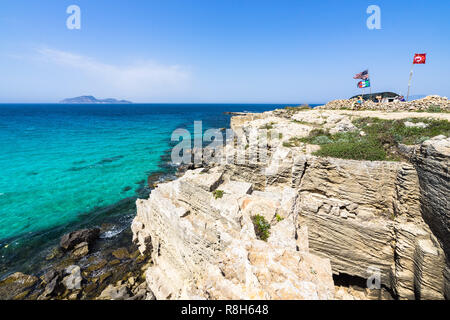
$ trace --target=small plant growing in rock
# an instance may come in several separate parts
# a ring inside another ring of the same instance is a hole
[[[417,138],[415,142],[415,144],[421,144],[425,141],[430,139],[430,137],[422,137],[424,136]]]
[[[215,190],[214,192],[213,190],[213,195],[215,199],[219,199],[223,197],[224,191],[222,190]]]
[[[254,225],[254,228],[257,238],[264,241],[267,241],[270,235],[270,225],[264,217],[260,215],[256,215],[252,216],[252,221]]]
[[[269,123],[268,123],[260,127],[260,129],[270,130],[273,129],[273,125],[277,124],[275,122],[271,122]]]
[[[284,220],[284,218],[278,214],[277,213],[275,217],[277,222],[280,222]]]
[[[305,121],[297,120],[294,119],[290,121],[297,124],[312,126],[313,124],[309,122]]]
[[[293,137],[288,140],[289,141],[284,141],[283,144],[284,147],[296,147],[300,146],[301,142],[302,142],[301,138],[295,137]]]

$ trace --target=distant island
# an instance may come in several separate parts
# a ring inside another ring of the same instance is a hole
[[[119,100],[111,98],[103,99],[97,99],[93,96],[80,96],[78,97],[72,98],[68,98],[61,101],[60,102],[60,103],[67,104],[131,104],[132,102],[125,100]]]

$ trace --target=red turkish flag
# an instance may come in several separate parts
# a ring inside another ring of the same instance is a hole
[[[426,62],[426,54],[415,54],[414,57],[413,64],[425,64]]]

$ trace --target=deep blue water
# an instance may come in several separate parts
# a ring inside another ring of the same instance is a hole
[[[137,196],[137,190],[143,186],[152,173],[168,170],[167,161],[161,158],[170,147],[171,133],[178,128],[186,128],[192,132],[194,121],[203,121],[203,129],[229,127],[230,116],[224,115],[224,111],[249,111],[260,112],[286,106],[281,105],[195,104],[148,104],[114,105],[6,104],[0,106],[0,254],[2,259],[6,259],[18,248],[41,232],[71,225],[77,222],[93,220],[103,209],[118,203],[122,199]]]

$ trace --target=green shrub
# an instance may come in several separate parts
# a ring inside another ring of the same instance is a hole
[[[270,235],[270,225],[263,216],[259,215],[255,215],[253,216],[252,217],[252,221],[254,225],[254,227],[255,233],[258,239],[265,241],[267,241]]]
[[[223,197],[224,191],[222,190],[214,190],[213,193],[213,195],[215,199],[219,199]]]
[[[278,214],[277,213],[275,217],[278,223],[279,222],[280,222],[284,220],[284,218]]]
[[[360,160],[391,160],[395,161],[401,159],[401,155],[398,151],[398,144],[418,144],[434,136],[441,135],[450,136],[450,123],[445,120],[436,120],[432,119],[416,118],[396,120],[387,120],[376,118],[361,118],[352,122],[359,129],[355,131],[339,133],[332,135],[325,131],[320,129],[316,129],[311,131],[308,137],[299,139],[304,142],[321,145],[321,149],[313,154],[320,156]],[[428,125],[426,128],[404,126],[406,121],[415,123],[422,122]],[[358,131],[364,131],[365,135],[361,136]]]
[[[417,137],[415,144],[420,144],[424,142],[425,141],[430,139],[430,137],[419,137],[418,139]]]
[[[427,112],[432,113],[438,113],[442,112],[442,110],[440,106],[438,105],[434,105],[430,106],[427,110]]]
[[[331,143],[332,141],[328,136],[322,135],[320,136],[318,136],[312,139],[312,143],[314,144],[321,145]]]
[[[322,145],[320,150],[314,153],[316,155],[326,157],[330,157],[346,159],[363,160],[369,160],[373,161],[386,159],[386,151],[384,150],[382,145],[368,141],[360,140],[362,141],[346,142],[339,142]]]

